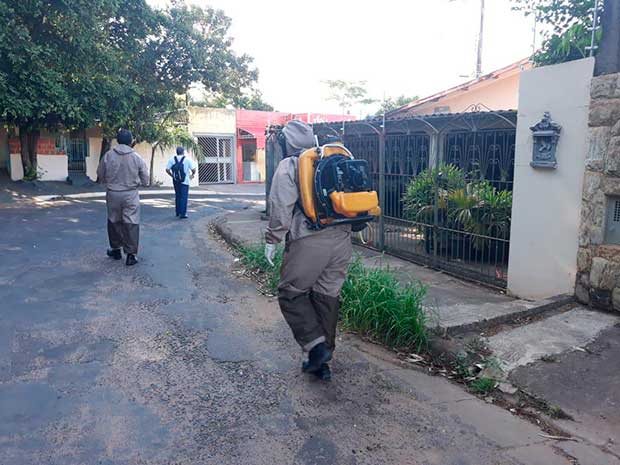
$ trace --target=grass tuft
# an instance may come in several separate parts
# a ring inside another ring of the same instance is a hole
[[[370,336],[388,346],[395,348],[406,348],[418,352],[426,348],[428,337],[425,323],[427,317],[422,305],[427,288],[420,283],[400,284],[394,272],[386,268],[371,268],[364,266],[358,256],[350,265],[347,276],[341,292],[342,303],[340,317],[344,327]]]
[[[487,395],[491,393],[497,386],[497,381],[493,379],[489,378],[482,377],[473,381],[468,385],[471,391],[478,394]]]
[[[283,250],[280,246],[276,248],[276,254],[273,260],[274,266],[270,265],[264,254],[265,244],[255,245],[257,244],[238,246],[241,261],[245,267],[251,271],[256,272],[262,275],[261,283],[265,291],[273,295],[277,294],[277,288],[279,280],[283,254]]]

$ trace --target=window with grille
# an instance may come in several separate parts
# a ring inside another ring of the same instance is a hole
[[[607,199],[607,210],[605,230],[605,242],[609,244],[616,244],[620,245],[620,197],[613,197],[609,196]]]

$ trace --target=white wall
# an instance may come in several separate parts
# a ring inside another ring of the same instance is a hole
[[[222,108],[213,108],[191,107],[187,110],[189,111],[188,132],[191,134],[227,134],[234,135],[236,132],[236,111]]]
[[[536,299],[574,292],[582,191],[586,155],[588,151],[587,134],[590,87],[594,64],[594,59],[589,58],[577,61],[525,71],[521,74],[519,98],[510,254],[508,274],[508,290],[518,297]],[[532,134],[529,128],[541,119],[545,111],[549,111],[553,120],[561,125],[562,129],[557,151],[557,170],[534,169],[530,165],[532,154]]]
[[[101,137],[88,137],[88,155],[85,160],[86,168],[86,175],[93,181],[97,181],[97,168],[98,168],[102,139]]]
[[[37,155],[38,170],[41,174],[40,181],[66,181],[68,174],[68,157],[65,155]]]
[[[21,154],[10,154],[10,174],[11,180],[16,181],[21,180],[24,174],[23,171],[23,167],[21,159]]]
[[[41,175],[40,180],[43,181],[66,181],[68,174],[68,157],[65,155],[38,155],[37,164],[38,162],[38,170]],[[17,181],[23,179],[24,174],[21,158],[21,154],[10,154],[10,176],[13,181]]]
[[[153,173],[154,171],[154,182],[166,187],[172,187],[172,178],[166,174],[165,169],[168,161],[175,153],[176,147],[168,149],[163,152],[157,148],[155,155]],[[100,149],[101,138],[89,138],[90,150],[90,154],[96,153],[95,157],[92,156],[87,159],[87,174],[92,180],[96,180],[96,172],[98,164],[98,157]],[[150,169],[151,156],[152,150],[151,145],[147,143],[136,144],[134,149],[144,160]],[[190,182],[190,186],[198,186],[198,176],[196,175]],[[191,152],[188,152],[187,156],[195,160],[195,158]],[[116,141],[112,140],[112,147],[118,145]]]

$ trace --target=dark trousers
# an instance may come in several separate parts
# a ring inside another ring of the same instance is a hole
[[[174,182],[175,198],[175,210],[177,216],[186,216],[187,212],[187,208],[189,189],[189,185],[179,182]]]
[[[108,235],[110,247],[113,249],[123,249],[126,254],[137,254],[138,252],[140,227],[139,224],[135,224],[119,222],[114,223],[108,220],[107,225]]]
[[[124,249],[125,253],[130,254],[137,254],[139,244],[140,200],[138,190],[131,190],[129,191],[107,191],[106,198],[108,217],[107,228],[109,241],[111,249]]]
[[[328,347],[333,350],[335,346],[337,324],[340,305],[339,300],[340,291],[345,279],[352,252],[350,233],[334,228],[329,228],[298,240],[287,242],[281,270],[281,278],[278,288],[278,297],[280,308],[297,341],[304,351],[308,351],[321,342],[325,342]]]

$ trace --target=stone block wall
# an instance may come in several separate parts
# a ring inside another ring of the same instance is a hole
[[[620,245],[605,244],[605,228],[607,196],[620,196],[620,74],[610,74],[593,78],[591,89],[591,101],[589,117],[589,148],[586,160],[577,264],[576,297],[580,302],[608,310],[620,311]]]

